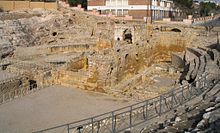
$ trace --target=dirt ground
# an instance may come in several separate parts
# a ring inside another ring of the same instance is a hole
[[[122,107],[133,103],[135,102],[129,102],[126,100],[120,99],[116,99],[112,97],[92,92],[87,92],[77,89],[72,89],[61,86],[53,86],[43,89],[31,94],[10,102],[4,104],[0,106],[0,133],[29,133],[38,130],[55,126],[70,122],[76,121],[96,115]]]

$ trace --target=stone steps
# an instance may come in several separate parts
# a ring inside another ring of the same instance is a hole
[[[183,77],[185,77],[186,80],[192,82],[190,81],[198,80],[199,77],[206,72],[215,74],[219,72],[219,63],[220,55],[219,51],[215,48],[209,49],[211,48],[204,48],[200,47],[198,48],[188,48],[186,53],[185,54],[187,63],[189,66],[189,67],[184,69],[186,72],[186,74],[183,73],[182,76]]]

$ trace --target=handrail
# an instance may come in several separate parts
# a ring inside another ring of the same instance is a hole
[[[167,112],[192,99],[199,94],[203,92],[208,88],[207,85],[207,80],[208,74],[205,74],[197,80],[190,84],[173,89],[161,95],[151,99],[145,100],[141,102],[137,103],[111,111],[98,115],[78,121],[73,122],[64,124],[49,128],[41,130],[34,132],[35,133],[41,133],[43,132],[61,128],[62,127],[66,129],[67,128],[68,133],[69,133],[69,131],[73,129],[77,130],[77,132],[81,133],[81,130],[86,129],[90,130],[92,133],[96,131],[101,133],[100,128],[102,126],[107,126],[104,123],[112,124],[111,128],[113,129],[109,130],[113,133],[114,133],[125,130],[126,129],[134,126],[144,122],[155,117],[162,115],[162,114]],[[128,119],[130,124],[124,125],[125,127],[117,129],[118,123],[121,123],[117,121],[123,121],[123,116],[128,122]],[[141,119],[139,123],[136,123],[131,120],[136,116],[134,115],[141,115],[139,114],[143,115],[142,121]],[[201,92],[197,92],[197,90],[202,84],[202,87]],[[178,99],[178,98],[183,100],[178,102],[175,100]],[[148,113],[152,113],[151,117]],[[170,104],[170,107],[166,107],[169,106],[166,104]],[[188,97],[190,98],[185,99],[183,98]],[[134,107],[138,105],[141,105],[137,107]],[[99,117],[103,117],[99,119],[98,120]],[[186,94],[189,93],[188,95]]]

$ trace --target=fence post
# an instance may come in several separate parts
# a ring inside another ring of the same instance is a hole
[[[132,126],[132,106],[130,106],[130,130]]]
[[[160,99],[159,110],[159,116],[161,116],[162,110],[162,101],[163,95],[160,95]]]
[[[114,122],[115,119],[114,112],[112,112],[112,133],[115,133],[115,120]]]
[[[91,118],[92,126],[92,133],[94,133],[94,118]]]
[[[182,99],[181,104],[182,105],[184,100],[183,87],[181,85],[181,94],[182,96],[181,101]]]
[[[207,83],[208,85],[207,80],[207,75],[209,74],[205,73],[204,80],[204,87],[206,91],[207,87]]]
[[[15,99],[17,96],[17,89],[15,89]]]
[[[147,100],[145,104],[146,104],[146,114],[145,117],[147,121],[148,119],[148,101],[150,100]]]
[[[69,133],[69,124],[67,124],[67,132]]]
[[[3,102],[2,103],[6,102],[5,101],[5,94],[3,94]]]
[[[191,89],[191,84],[187,85],[187,86],[189,93],[190,96],[188,100],[190,100],[192,96],[192,93],[190,89]]]
[[[8,95],[9,101],[11,101],[11,92],[9,92]]]
[[[172,90],[171,97],[171,109],[173,109],[174,105],[174,90]]]
[[[143,105],[142,109],[143,107],[143,115],[144,121],[146,118],[145,114],[146,116],[145,109],[145,105]]]

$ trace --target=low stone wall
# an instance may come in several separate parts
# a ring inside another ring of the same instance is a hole
[[[6,1],[6,0],[4,1],[0,0],[0,8],[5,11],[13,10],[26,9],[40,8],[49,9],[57,9],[57,2],[38,2],[22,1]]]
[[[3,98],[2,100],[3,95],[16,89],[19,88],[19,87],[21,83],[21,78],[19,77],[13,77],[15,78],[10,78],[6,80],[2,81],[0,81],[0,105],[3,101]]]
[[[220,14],[217,14],[213,16],[201,17],[193,19],[193,24],[198,24],[206,22],[217,19],[220,17]]]

